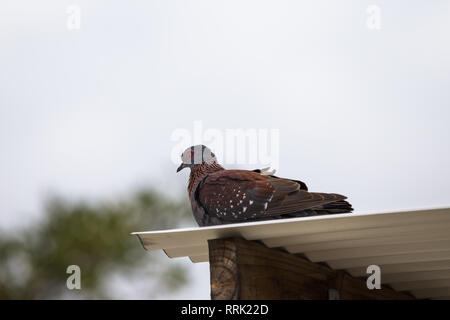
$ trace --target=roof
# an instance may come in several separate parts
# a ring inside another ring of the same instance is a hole
[[[259,240],[269,247],[283,249],[293,254],[302,254],[313,262],[325,262],[334,270],[345,270],[355,277],[367,276],[366,271],[367,266],[374,264],[381,267],[381,282],[399,291],[409,291],[417,298],[450,299],[450,207],[428,209],[371,213],[355,213],[251,222],[218,226],[142,232],[135,232],[146,250],[163,250],[170,258],[189,257],[192,262],[208,262],[208,247],[207,240],[212,239],[232,237],[241,237],[248,240]]]

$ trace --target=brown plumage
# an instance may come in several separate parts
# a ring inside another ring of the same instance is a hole
[[[188,187],[188,192],[195,219],[200,226],[212,225],[294,217],[351,212],[353,209],[347,201],[345,196],[337,194],[319,193],[309,192],[306,184],[300,181],[282,178],[257,170],[252,171],[244,170],[226,170],[218,163],[214,155],[207,147],[200,145],[188,148],[181,156],[183,161],[177,171],[187,167],[191,168]]]

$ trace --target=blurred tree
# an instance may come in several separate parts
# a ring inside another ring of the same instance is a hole
[[[111,296],[109,283],[117,274],[138,277],[140,282],[148,282],[148,288],[154,288],[145,294],[150,298],[155,297],[158,292],[166,292],[178,289],[188,282],[187,270],[177,263],[156,255],[146,253],[135,236],[129,234],[134,231],[173,228],[188,220],[190,216],[187,204],[169,199],[151,190],[144,190],[136,193],[128,199],[98,203],[91,203],[83,201],[71,202],[54,196],[50,199],[45,207],[46,214],[39,224],[31,226],[12,235],[0,234],[0,299],[107,298],[121,298],[120,295]],[[81,269],[81,290],[67,290],[66,281],[69,276],[66,272],[68,265],[78,265]]]

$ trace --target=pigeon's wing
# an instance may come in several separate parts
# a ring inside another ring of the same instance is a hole
[[[257,219],[287,214],[310,208],[316,207],[345,198],[344,196],[329,194],[310,193],[301,189],[302,185],[293,180],[274,177],[260,174],[256,172],[243,170],[221,170],[207,176],[200,185],[197,191],[197,199],[208,215],[216,217],[224,221],[236,222],[251,219]]]
[[[269,180],[275,189],[274,197],[264,215],[270,216],[287,215],[294,214],[307,209],[324,209],[324,206],[332,203],[336,203],[347,198],[343,195],[331,193],[322,193],[310,192],[301,189],[294,192],[285,193],[284,191],[277,186],[284,184],[285,179],[275,178]]]
[[[280,178],[274,175],[274,174],[276,170],[269,171],[269,168],[265,168],[261,169],[255,169],[251,171],[259,173],[263,175],[267,175],[274,178]],[[299,184],[301,190],[305,190],[308,191],[308,187],[307,186],[303,181],[290,179],[286,179],[286,180],[290,180],[295,182]],[[283,179],[285,179],[284,177]]]

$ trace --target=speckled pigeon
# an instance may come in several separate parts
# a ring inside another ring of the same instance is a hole
[[[353,208],[346,200],[345,196],[337,194],[319,193],[309,192],[306,184],[300,181],[276,177],[266,169],[259,169],[251,171],[245,170],[227,170],[220,165],[211,150],[202,144],[186,149],[181,156],[182,164],[178,167],[177,172],[187,167],[191,169],[188,187],[188,192],[194,216],[199,226],[204,226],[284,218],[352,212]]]

